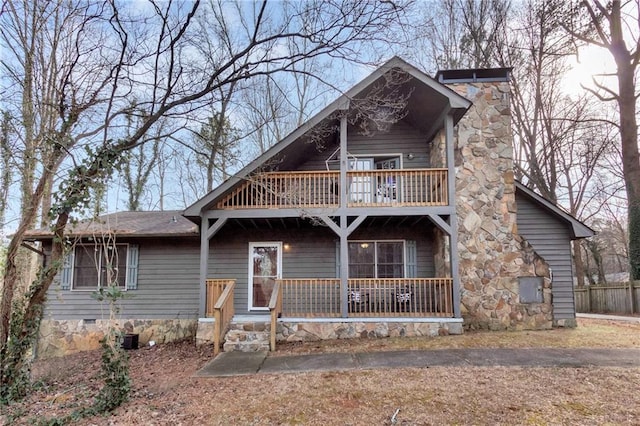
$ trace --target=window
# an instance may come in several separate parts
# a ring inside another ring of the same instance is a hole
[[[349,243],[349,272],[350,278],[404,278],[404,271],[405,267],[404,262],[404,241],[359,241]]]
[[[138,246],[131,244],[122,244],[100,245],[100,244],[77,245],[72,252],[66,257],[60,276],[61,289],[90,290],[114,284],[125,289],[135,289],[137,285],[138,253]]]

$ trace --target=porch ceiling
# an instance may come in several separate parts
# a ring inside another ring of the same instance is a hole
[[[313,218],[289,218],[263,218],[241,219],[230,219],[225,226],[232,229],[253,230],[273,230],[296,229],[307,229],[323,227],[328,228],[321,220]],[[359,227],[359,229],[370,229],[411,228],[417,226],[432,226],[430,219],[426,216],[368,216]],[[349,223],[354,219],[351,217]]]

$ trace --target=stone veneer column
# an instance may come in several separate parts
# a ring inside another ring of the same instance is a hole
[[[460,267],[462,315],[468,328],[513,329],[549,328],[552,324],[551,293],[548,265],[517,232],[515,192],[513,165],[513,144],[509,103],[509,84],[505,82],[465,83],[448,85],[454,90],[472,101],[473,105],[456,127],[456,197],[458,220],[458,247],[460,259]],[[544,276],[543,303],[533,304],[521,304],[519,298],[519,279],[523,276]]]

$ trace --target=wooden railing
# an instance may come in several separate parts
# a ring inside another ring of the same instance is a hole
[[[401,279],[348,279],[347,304],[349,317],[453,317],[453,286],[451,278],[403,278]],[[286,279],[278,280],[279,285],[280,311],[283,317],[340,317],[340,279]]]
[[[236,282],[232,279],[206,279],[206,305],[205,316],[208,318],[212,318],[214,313],[214,306],[217,301],[220,297],[227,286]]]
[[[453,317],[452,291],[453,285],[451,278],[385,278],[383,279],[348,279],[348,299],[349,317]]]
[[[340,279],[321,279],[315,278],[313,279],[282,279],[276,281],[281,284],[282,315],[286,317],[340,317]]]
[[[260,174],[252,177],[217,203],[217,209],[289,208],[330,208],[339,206],[340,198],[339,171],[307,171],[305,172],[276,172]],[[380,170],[348,171],[348,206],[439,206],[448,204],[447,181],[447,169],[386,169]]]
[[[211,308],[212,315],[214,319],[214,334],[213,338],[214,344],[214,357],[219,353],[223,337],[230,322],[234,315],[234,296],[235,280],[207,280],[207,314],[209,311],[209,302],[213,302]]]
[[[270,316],[271,321],[270,328],[270,350],[275,352],[276,346],[277,324],[277,319],[281,316],[282,312],[282,299],[281,282],[276,280],[271,296],[269,304]]]
[[[302,207],[312,208],[337,207],[339,203],[339,172],[325,171],[307,171],[305,172],[276,172],[259,174],[252,177],[220,201],[217,206],[218,209],[254,208],[279,208]]]
[[[432,206],[448,204],[447,183],[447,169],[387,169],[381,170],[349,171],[347,174],[350,187],[348,203],[349,207],[360,206],[384,206],[388,205],[407,206]]]

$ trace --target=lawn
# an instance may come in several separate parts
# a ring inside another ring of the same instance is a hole
[[[191,376],[211,358],[211,347],[195,348],[192,343],[184,342],[132,351],[130,363],[134,389],[131,400],[110,416],[85,419],[80,424],[92,425],[239,424],[381,425],[393,423],[407,425],[472,424],[524,424],[535,425],[568,424],[637,424],[640,413],[640,369],[604,368],[532,368],[482,367],[405,369],[248,376],[227,378],[196,379]],[[366,339],[280,346],[274,357],[294,353],[474,347],[640,347],[640,324],[580,320],[578,329],[531,332],[474,332],[459,336],[412,339]],[[17,424],[33,424],[35,420],[63,414],[90,400],[100,385],[94,378],[99,368],[99,352],[89,352],[52,360],[38,361],[33,368],[39,387],[25,402],[11,406],[9,411]]]

